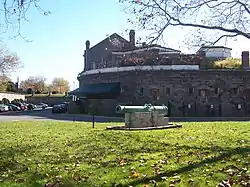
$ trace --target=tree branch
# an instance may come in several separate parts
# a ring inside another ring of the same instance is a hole
[[[119,0],[123,3],[129,3],[129,7],[126,11],[132,10],[128,13],[137,18],[131,20],[132,25],[135,23],[144,30],[150,31],[158,35],[152,39],[150,43],[158,41],[159,37],[163,35],[164,31],[170,26],[177,26],[195,28],[198,32],[202,30],[219,31],[221,36],[214,35],[214,44],[224,38],[242,36],[250,40],[250,19],[249,15],[250,11],[250,6],[247,0],[201,0],[197,1],[189,0],[139,0],[135,1],[127,0]]]

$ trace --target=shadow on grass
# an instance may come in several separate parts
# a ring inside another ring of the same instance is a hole
[[[27,166],[21,163],[17,160],[16,160],[15,156],[19,154],[24,154],[31,150],[35,148],[35,146],[30,146],[26,145],[28,146],[23,146],[4,148],[5,149],[1,148],[0,151],[0,173],[4,172],[8,172],[9,170],[14,173],[20,173],[26,171],[27,171]]]
[[[131,137],[131,141],[126,142],[121,139],[121,134],[117,132],[111,137],[109,133],[101,133],[93,134],[93,136],[87,136],[88,140],[88,144],[86,144],[86,137],[82,136],[74,139],[72,142],[68,142],[65,146],[59,142],[58,152],[60,157],[57,157],[58,154],[53,155],[41,155],[41,161],[52,165],[52,170],[54,166],[64,165],[70,163],[77,163],[77,161],[90,165],[94,164],[96,165],[92,167],[97,171],[101,168],[95,164],[99,163],[103,167],[120,167],[116,159],[118,158],[117,153],[122,157],[130,156],[129,163],[138,162],[131,154],[138,156],[145,153],[161,154],[166,157],[168,153],[174,153],[169,155],[174,159],[179,152],[182,156],[186,156],[197,150],[202,154],[206,156],[221,152],[223,152],[217,156],[201,160],[197,160],[194,162],[175,170],[167,171],[158,176],[135,180],[122,186],[134,186],[142,184],[151,180],[160,181],[162,176],[167,177],[173,176],[175,174],[180,174],[203,166],[206,164],[210,164],[222,161],[225,161],[235,155],[244,155],[250,152],[250,148],[248,147],[231,148],[227,147],[211,146],[207,146],[207,147],[173,144],[158,141],[153,138],[149,138],[146,142],[142,142],[139,144],[135,137],[130,135],[129,133],[123,136],[124,140]],[[4,149],[0,149],[0,173],[2,174],[10,169],[12,172],[8,179],[12,181],[12,177],[18,174],[22,174],[26,173],[31,178],[27,178],[26,182],[32,182],[32,186],[40,186],[38,182],[46,178],[45,171],[39,171],[42,173],[36,174],[34,169],[27,171],[27,167],[31,167],[33,161],[25,163],[24,160],[22,164],[15,159],[15,155],[26,153],[28,156],[35,151],[39,151],[40,148],[44,148],[46,146],[46,142],[41,142],[40,146],[38,147],[34,145],[24,145],[20,146],[17,144],[13,147],[8,147]],[[80,153],[80,157],[70,157],[70,154],[66,148],[64,153],[60,148],[67,146],[71,149],[74,148],[74,150],[71,154],[71,156]],[[110,164],[106,166],[102,159],[115,154],[115,159],[108,161]],[[90,144],[91,140],[89,138],[95,143]],[[122,143],[124,144],[123,146],[119,145]],[[111,150],[115,147],[115,151]],[[92,158],[96,158],[93,162]],[[96,135],[99,139],[96,140]],[[119,140],[120,137],[120,142],[114,140]],[[53,175],[54,175],[54,171],[52,171]]]
[[[248,147],[243,147],[241,148],[237,148],[226,151],[218,156],[216,156],[212,158],[207,158],[199,162],[193,163],[175,170],[167,171],[169,172],[164,172],[161,174],[157,176],[148,177],[141,179],[139,179],[123,185],[122,186],[126,187],[131,186],[135,186],[137,185],[146,183],[152,180],[158,181],[162,181],[161,177],[170,177],[174,175],[175,174],[179,174],[190,171],[197,168],[204,166],[206,164],[210,164],[224,160],[231,157],[235,155],[244,155],[248,153],[250,153],[250,148]]]

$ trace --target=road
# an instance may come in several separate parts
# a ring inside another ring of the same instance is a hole
[[[0,113],[0,124],[1,122],[10,121],[20,121],[41,120],[49,120],[70,121],[92,122],[92,116],[86,115],[63,114],[52,114],[51,109],[51,107],[44,110],[40,109],[39,109],[32,111],[12,112],[4,113]],[[190,122],[219,121],[250,121],[250,117],[171,117],[169,120],[172,122]],[[124,122],[124,120],[120,118],[109,117],[95,116],[95,121],[98,122],[105,122],[103,123],[112,122]]]
[[[51,107],[50,107],[46,109],[37,109],[33,111],[10,112],[0,114],[0,122],[15,121],[21,121],[40,120],[50,120],[69,121],[77,121],[88,122],[92,122],[92,116],[84,115],[64,114],[53,114],[51,111]],[[95,121],[98,122],[120,122],[124,120],[117,118],[103,117],[99,116],[95,116]]]

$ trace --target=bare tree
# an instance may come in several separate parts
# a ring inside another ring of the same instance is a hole
[[[192,29],[192,40],[191,41],[200,44],[208,44],[213,45],[220,41],[220,40],[240,36],[250,39],[250,0],[118,0],[124,7],[125,12],[131,15],[131,17],[128,21],[136,25],[140,29],[146,30],[151,32],[148,38],[150,42],[157,42],[162,37],[164,32],[170,27],[180,27],[184,28],[187,27]]]
[[[20,83],[20,87],[25,90],[30,89],[30,87],[33,91],[37,91],[42,92],[46,89],[47,86],[45,80],[46,82],[46,78],[45,78],[42,76],[33,76],[29,77],[29,78],[25,80]]]
[[[12,38],[17,37],[21,37],[26,40],[26,39],[21,33],[21,24],[26,21],[28,21],[28,19],[26,15],[29,9],[34,8],[38,10],[38,11],[42,13],[40,14],[47,15],[51,13],[48,11],[43,10],[39,5],[40,0],[2,0],[0,4],[1,8],[0,9],[1,22],[0,23],[0,34],[4,34],[8,32],[9,31],[14,31],[15,35],[10,37]]]
[[[1,49],[0,47],[0,75],[7,75],[15,71],[21,67],[21,62],[19,58],[16,54],[12,53],[9,52],[6,48],[2,47]]]

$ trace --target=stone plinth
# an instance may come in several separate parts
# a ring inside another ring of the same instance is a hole
[[[165,118],[163,114],[159,114],[158,112],[137,112],[133,113],[126,113],[125,116],[125,127],[128,128],[138,128],[153,127],[164,126],[168,125],[169,120],[170,119],[166,117]]]

